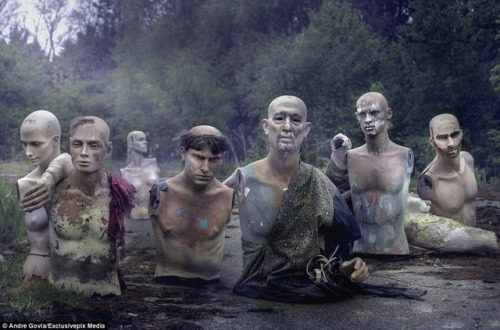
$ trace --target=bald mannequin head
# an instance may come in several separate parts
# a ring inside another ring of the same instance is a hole
[[[276,107],[281,106],[287,108],[292,108],[290,107],[296,108],[301,110],[305,121],[307,121],[307,108],[305,103],[299,98],[294,96],[288,95],[284,95],[276,98],[271,102],[268,108],[268,119],[272,118]]]
[[[460,153],[462,140],[462,132],[457,118],[451,114],[441,114],[431,119],[429,124],[430,138],[429,142],[436,150],[438,155],[448,159],[456,159]]]
[[[20,139],[26,152],[26,155],[34,167],[35,166],[40,166],[45,169],[53,158],[57,157],[60,153],[60,140],[61,130],[59,122],[55,116],[51,112],[43,110],[38,110],[27,116],[23,122],[20,129]]]
[[[143,154],[147,153],[147,147],[148,145],[146,135],[144,132],[140,131],[133,131],[128,134],[127,139],[127,163],[130,163],[132,153],[137,154],[141,156],[143,156]]]
[[[454,115],[445,113],[447,114],[441,114],[434,117],[433,117],[429,123],[429,129],[431,138],[433,135],[433,131],[435,131],[435,128],[440,128],[444,126],[452,127],[456,127],[460,128],[460,126],[458,120]]]
[[[370,92],[363,94],[358,100],[356,104],[357,109],[365,107],[368,105],[380,106],[382,110],[383,109],[387,109],[389,108],[388,103],[386,99],[382,94],[375,92]]]
[[[355,115],[366,138],[372,140],[379,136],[383,137],[387,136],[388,121],[392,118],[392,110],[388,105],[386,98],[382,94],[375,92],[369,92],[361,96],[356,103],[356,111]]]
[[[56,136],[60,138],[61,134],[61,129],[60,124],[57,118],[51,112],[44,110],[37,110],[26,117],[22,124],[20,128],[21,132],[34,129],[43,130],[45,133],[47,138],[52,138],[50,137]]]
[[[181,141],[181,150],[188,151],[189,149],[202,150],[209,147],[214,155],[217,155],[225,152],[230,148],[230,144],[228,138],[223,135],[217,128],[210,126],[204,125],[194,127],[188,131],[188,133],[181,135],[180,139]]]

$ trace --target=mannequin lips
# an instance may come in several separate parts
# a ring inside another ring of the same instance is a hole
[[[446,153],[449,158],[454,158],[458,156],[459,152],[458,153],[458,148],[454,148],[450,150],[447,150]]]
[[[370,133],[374,132],[376,131],[376,127],[373,125],[368,125],[364,127],[364,131]]]
[[[460,147],[458,146],[456,147],[451,147],[444,149],[437,149],[441,155],[445,158],[449,159],[453,159],[459,156],[460,152]]]
[[[293,139],[294,138],[290,135],[281,135],[280,137],[279,135],[279,140],[288,141],[292,141]]]

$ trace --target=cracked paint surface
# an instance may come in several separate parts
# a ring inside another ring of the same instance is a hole
[[[115,242],[108,237],[109,205],[111,198],[109,190],[97,196],[89,196],[76,189],[69,186],[59,184],[49,209],[50,223],[49,230],[52,260],[52,269],[48,280],[58,287],[90,295],[96,293],[103,295],[112,294],[121,295],[117,272],[118,264],[117,251]]]

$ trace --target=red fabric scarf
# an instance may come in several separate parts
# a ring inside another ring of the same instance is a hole
[[[131,211],[134,206],[133,201],[134,197],[135,187],[119,175],[112,173],[107,173],[108,179],[110,186],[112,197],[110,204],[110,210],[108,228],[108,236],[112,239],[117,241],[117,245],[120,249],[120,260],[123,260],[125,253],[125,237],[124,239],[125,231],[125,227],[123,215],[130,216]]]

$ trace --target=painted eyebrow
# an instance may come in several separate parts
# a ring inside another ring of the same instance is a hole
[[[436,134],[436,137],[439,138],[446,138],[451,135],[449,134]]]
[[[45,141],[39,140],[26,140],[20,139],[21,142],[26,143],[42,143]]]
[[[291,113],[289,114],[285,111],[279,111],[281,112],[276,112],[273,116],[273,118],[277,116],[281,116],[286,117],[288,114],[290,118],[302,118],[302,115],[299,113]]]
[[[99,140],[88,140],[87,143],[89,144],[93,144],[95,143],[103,145],[105,143],[103,143]],[[73,142],[79,142],[81,143],[85,142],[81,139],[73,139],[72,143]]]

